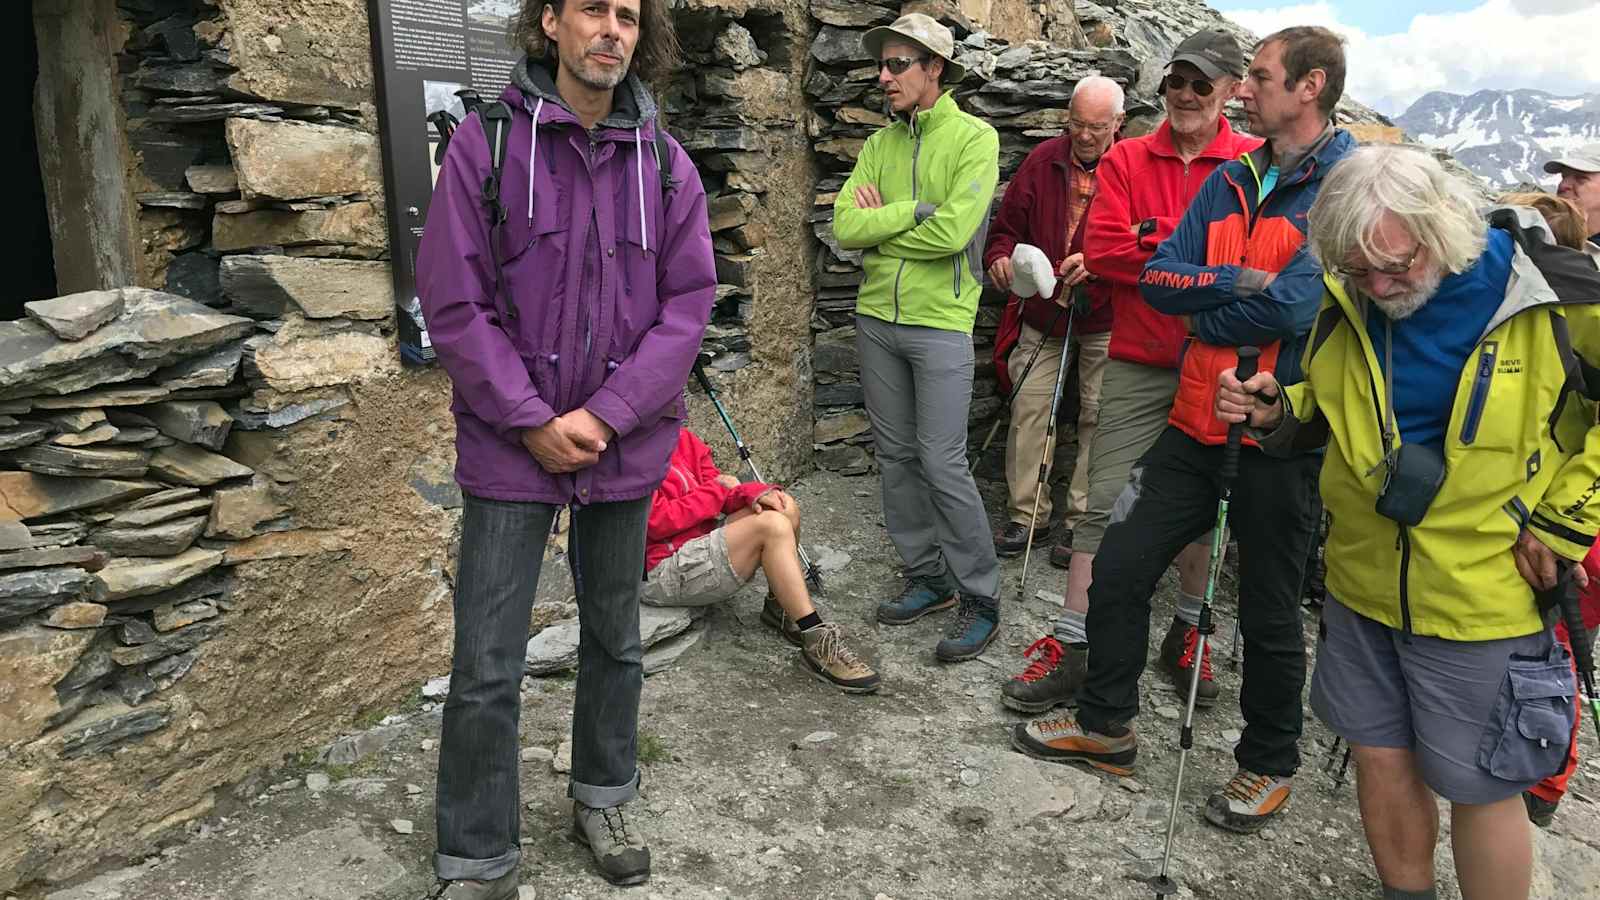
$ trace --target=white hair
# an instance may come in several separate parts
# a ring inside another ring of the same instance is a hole
[[[1111,78],[1101,75],[1090,75],[1079,80],[1074,87],[1071,98],[1075,102],[1079,95],[1087,90],[1092,91],[1098,90],[1107,92],[1112,100],[1116,114],[1121,115],[1125,110],[1125,95],[1122,86]]]
[[[1324,269],[1340,267],[1354,250],[1374,263],[1383,258],[1371,239],[1384,214],[1396,215],[1410,235],[1427,249],[1432,260],[1454,275],[1469,269],[1482,253],[1487,240],[1487,225],[1477,212],[1478,200],[1466,183],[1448,173],[1428,152],[1396,145],[1375,145],[1359,148],[1336,163],[1322,181],[1317,198],[1308,212],[1308,231],[1311,251]]]

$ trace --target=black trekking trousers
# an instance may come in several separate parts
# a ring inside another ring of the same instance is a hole
[[[1228,527],[1239,546],[1239,604],[1244,653],[1240,706],[1246,724],[1234,755],[1240,767],[1262,775],[1290,776],[1298,769],[1306,665],[1300,602],[1303,572],[1316,530],[1315,505],[1320,458],[1310,454],[1282,460],[1248,447],[1240,449],[1239,473],[1232,486]],[[1215,525],[1224,447],[1203,445],[1170,425],[1133,468],[1094,561],[1087,625],[1090,650],[1087,680],[1079,692],[1079,722],[1093,732],[1129,722],[1139,711],[1138,685],[1149,647],[1151,593],[1179,551]]]

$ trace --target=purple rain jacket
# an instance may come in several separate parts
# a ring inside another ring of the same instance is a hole
[[[466,493],[489,499],[567,504],[629,500],[650,496],[664,475],[685,413],[683,392],[713,305],[716,276],[703,187],[691,159],[670,137],[670,159],[661,163],[677,183],[664,196],[653,148],[657,106],[643,84],[630,74],[615,92],[613,112],[588,133],[560,98],[549,69],[523,59],[502,97],[514,111],[500,194],[508,219],[494,230],[505,280],[498,294],[482,185],[491,172],[489,144],[478,116],[468,116],[451,140],[434,191],[417,261],[417,286],[431,341],[454,386],[452,408],[457,426],[457,480]],[[595,466],[566,474],[547,473],[519,441],[521,432],[582,406],[617,432]]]

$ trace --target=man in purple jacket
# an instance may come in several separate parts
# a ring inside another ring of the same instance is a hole
[[[526,637],[546,539],[561,505],[572,506],[570,553],[581,622],[570,783],[573,832],[590,846],[603,876],[617,884],[637,884],[649,878],[650,854],[625,805],[637,796],[636,725],[642,678],[638,599],[651,494],[665,473],[685,411],[682,393],[714,300],[715,275],[704,193],[693,163],[674,140],[657,164],[657,106],[642,81],[672,68],[677,46],[663,0],[525,0],[515,32],[526,52],[502,98],[513,110],[500,194],[506,218],[492,226],[484,186],[491,172],[492,130],[470,115],[453,137],[435,188],[417,263],[418,291],[437,355],[454,382],[458,480],[466,497],[455,601],[455,640],[450,694],[444,712],[437,792],[437,898],[491,900],[517,897],[519,856],[518,719]]]

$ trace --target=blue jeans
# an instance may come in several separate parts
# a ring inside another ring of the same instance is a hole
[[[528,629],[545,546],[558,507],[550,504],[490,500],[466,495],[455,599],[455,633],[450,692],[444,710],[438,774],[436,872],[441,879],[493,879],[516,867],[519,860],[518,720]],[[573,508],[569,550],[580,616],[579,668],[572,726],[573,752],[568,794],[584,806],[603,808],[627,802],[637,796],[636,725],[643,676],[638,597],[644,565],[645,534],[650,498]]]

